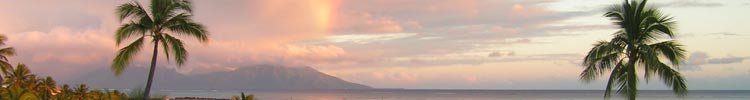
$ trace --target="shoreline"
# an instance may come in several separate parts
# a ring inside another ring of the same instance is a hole
[[[197,97],[177,97],[173,98],[166,98],[166,100],[229,100],[231,99],[225,98],[213,98]]]

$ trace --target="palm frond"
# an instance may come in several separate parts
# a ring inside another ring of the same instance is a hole
[[[622,61],[618,61],[618,62],[614,67],[611,73],[610,72],[610,77],[608,79],[606,86],[605,92],[604,96],[606,100],[607,99],[611,97],[611,93],[613,86],[614,88],[613,84],[616,84],[616,79],[619,79],[623,74],[623,68],[625,67],[623,62]]]
[[[626,27],[624,20],[625,22],[625,18],[626,18],[624,13],[625,13],[624,9],[621,7],[624,5],[613,5],[612,7],[608,8],[608,11],[602,16],[608,17],[613,21],[614,25],[618,25],[619,27],[624,28],[625,25]]]
[[[192,5],[190,1],[186,0],[152,0],[151,7],[153,9],[151,9],[155,17],[154,17],[155,22],[160,23],[162,23],[168,19],[180,13],[188,13],[188,14],[192,13]]]
[[[146,35],[144,34],[150,30],[150,28],[144,25],[142,24],[144,23],[130,22],[132,23],[124,24],[116,30],[115,36],[116,44],[116,45],[120,45],[122,42],[123,41],[131,37],[141,36],[141,37]]]
[[[653,67],[650,64],[657,62],[661,63],[661,62],[658,56],[661,55],[661,52],[657,52],[656,50],[651,47],[647,45],[640,45],[638,50],[640,50],[638,57],[641,57],[638,59],[638,63],[644,67],[644,78],[646,81],[648,83],[653,74],[655,70],[653,70],[649,67]]]
[[[170,61],[171,54],[170,56],[171,48],[171,44],[170,46],[169,42],[166,41],[169,41],[162,38],[158,39],[164,41],[162,42],[161,43],[164,50],[165,56],[166,54],[165,58],[168,60],[165,60],[169,63],[171,60]],[[166,35],[168,35],[167,33]]]
[[[664,35],[670,38],[674,38],[674,34],[673,30],[676,26],[675,22],[676,23],[671,16],[662,14],[658,9],[651,8],[646,11],[644,15],[645,18],[642,23],[642,27],[644,28],[644,32],[650,33],[656,35]]]
[[[170,31],[173,32],[178,35],[182,35],[187,36],[194,37],[200,41],[200,42],[204,42],[208,41],[208,33],[203,25],[194,22],[189,18],[192,16],[185,14],[180,14],[176,16],[175,16],[165,23],[165,27]]]
[[[657,66],[653,66],[654,69],[662,80],[667,86],[672,88],[673,92],[679,96],[680,97],[685,97],[687,94],[687,87],[685,79],[677,70],[673,69],[667,65],[663,63],[661,63]]]
[[[176,7],[182,10],[183,10],[188,13],[192,13],[193,12],[192,1],[188,0],[176,0],[175,3]]]
[[[151,0],[150,7],[152,9],[150,9],[154,17],[153,19],[155,23],[162,23],[167,15],[169,14],[168,9],[166,9],[169,4],[168,2],[172,0]]]
[[[9,60],[8,61],[7,56],[13,56],[17,53],[15,53],[15,49],[12,47],[8,47],[0,49],[0,60],[3,60],[1,61],[0,62],[8,62]]]
[[[116,76],[119,76],[130,63],[131,62],[133,58],[132,57],[139,53],[143,45],[144,37],[140,37],[142,38],[139,38],[129,45],[119,50],[117,55],[113,61],[113,63],[111,67],[112,71],[114,72]]]
[[[10,63],[6,62],[1,62],[0,60],[0,70],[2,73],[2,75],[6,76],[10,74],[14,69]]]
[[[687,52],[686,50],[682,48],[684,46],[678,43],[673,40],[669,40],[671,41],[665,41],[658,43],[652,44],[648,46],[649,48],[650,46],[654,53],[655,52],[660,52],[661,55],[666,58],[670,61],[672,66],[674,66],[678,67],[681,62],[686,61],[687,58],[685,53]]]
[[[4,35],[0,35],[0,46],[6,45],[5,44],[5,40],[6,42],[8,38],[6,38],[8,37]]]
[[[133,2],[129,3],[123,4],[117,7],[116,12],[118,16],[120,21],[122,21],[127,18],[130,17],[134,19],[135,20],[139,20],[143,18],[150,19],[150,17],[144,8],[137,2]]]
[[[595,44],[595,47],[590,50],[590,51],[584,59],[584,66],[586,66],[585,70],[580,74],[581,79],[587,82],[594,80],[599,76],[608,70],[612,69],[616,62],[621,59],[623,47],[622,47],[616,43],[604,41],[600,41],[599,43]]]
[[[687,90],[687,88],[684,77],[677,71],[668,65],[658,60],[660,55],[667,56],[667,59],[674,60],[678,63],[672,62],[674,66],[678,65],[679,61],[684,60],[684,55],[681,54],[685,52],[683,50],[682,52],[680,47],[674,46],[678,49],[669,48],[668,44],[672,43],[674,42],[666,41],[659,44],[665,44],[660,46],[647,46],[653,48],[648,48],[642,56],[644,60],[641,62],[645,64],[645,69],[647,74],[654,74],[658,75],[661,79],[667,86],[672,88],[673,92],[680,97],[685,97]],[[660,48],[668,48],[671,50],[665,50]],[[681,55],[683,57],[677,57]],[[673,59],[669,56],[674,57]]]
[[[640,2],[639,2],[635,0],[633,1],[634,3],[632,4],[638,4],[637,8],[636,9],[636,13],[635,11],[636,15],[635,18],[638,18],[638,20],[643,20],[644,17],[642,17],[644,9],[646,8],[646,2],[649,0],[643,0]]]
[[[172,52],[174,60],[175,60],[178,65],[178,66],[182,66],[186,60],[188,54],[187,51],[184,46],[184,43],[180,40],[170,35],[166,34],[164,36],[164,42],[169,44],[171,48],[169,52]]]
[[[12,47],[8,47],[0,49],[0,55],[5,56],[13,56],[17,53],[15,53],[15,49]]]

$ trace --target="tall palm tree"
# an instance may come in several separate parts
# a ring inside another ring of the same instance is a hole
[[[154,45],[153,54],[151,60],[151,64],[145,91],[144,93],[145,99],[149,97],[152,82],[156,63],[158,50],[160,41],[168,62],[172,56],[178,66],[182,66],[186,60],[187,56],[187,52],[184,47],[182,40],[176,38],[172,35],[177,35],[193,37],[204,43],[208,41],[208,34],[203,25],[197,23],[192,20],[192,3],[188,0],[151,0],[150,9],[146,9],[138,2],[133,2],[120,5],[116,10],[120,20],[130,19],[130,21],[118,28],[115,37],[117,46],[123,41],[130,38],[136,38],[135,41],[119,50],[117,56],[113,59],[112,69],[115,75],[119,76],[142,47],[146,38],[149,36]]]
[[[631,100],[635,100],[638,94],[638,85],[639,79],[635,69],[643,69],[643,73],[646,83],[655,73],[667,86],[672,88],[673,92],[680,97],[684,97],[687,91],[687,87],[685,82],[685,78],[676,70],[680,63],[685,61],[685,51],[682,45],[676,42],[673,38],[675,34],[673,30],[675,23],[672,17],[661,13],[657,8],[646,6],[647,0],[640,1],[636,0],[631,1],[626,0],[620,5],[616,5],[608,9],[604,16],[608,17],[622,29],[614,33],[614,37],[609,41],[598,41],[584,59],[585,68],[579,77],[586,82],[596,79],[607,71],[611,72],[608,80],[604,97],[609,98],[613,88],[618,88],[617,92],[622,94]],[[668,60],[666,62],[661,60]]]
[[[4,76],[13,71],[12,65],[9,63],[8,56],[12,56],[15,55],[15,50],[11,47],[6,47],[1,49],[0,50],[0,72],[2,72],[2,74],[0,76],[0,82],[3,82],[3,77],[1,76]],[[8,38],[4,35],[0,35],[0,46],[6,45],[5,44],[5,42]]]

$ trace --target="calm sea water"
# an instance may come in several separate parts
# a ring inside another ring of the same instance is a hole
[[[603,100],[603,90],[404,90],[394,89],[392,90],[255,90],[246,92],[254,95],[261,100]],[[639,100],[750,100],[750,90],[691,90],[686,98],[677,98],[671,91],[663,90],[641,90]],[[161,90],[156,93],[166,94],[170,97],[200,97],[223,98],[228,98],[234,95],[239,95],[239,91],[205,90]],[[611,100],[622,100],[623,98],[619,96],[614,96]]]

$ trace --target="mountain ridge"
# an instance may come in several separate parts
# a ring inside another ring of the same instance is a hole
[[[184,75],[179,73],[175,70],[166,68],[157,68],[156,70],[153,89],[201,89],[210,90],[241,89],[287,89],[291,90],[300,89],[372,89],[372,87],[356,83],[349,82],[341,79],[318,71],[310,67],[289,67],[269,65],[252,65],[238,68],[232,71],[218,72],[190,75]],[[73,79],[66,83],[79,84],[78,82],[86,84],[93,88],[127,89],[145,85],[147,68],[143,67],[130,67],[120,76],[116,78],[108,68],[99,69]]]

